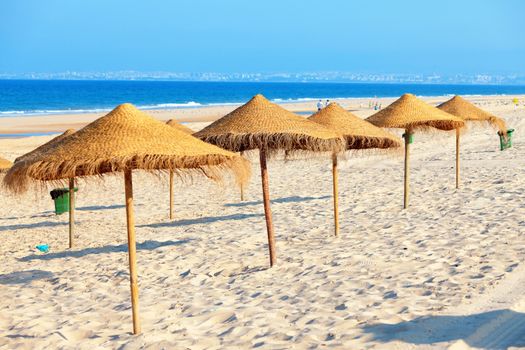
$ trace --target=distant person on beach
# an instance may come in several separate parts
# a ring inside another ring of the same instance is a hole
[[[327,99],[325,103],[325,107],[328,106],[330,101]]]
[[[323,104],[321,100],[319,100],[317,104],[317,108],[319,112],[323,107]]]

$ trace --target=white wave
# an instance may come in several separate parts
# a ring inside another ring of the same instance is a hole
[[[69,109],[37,110],[22,110],[0,111],[0,117],[19,116],[27,116],[50,115],[73,114],[99,113],[104,112],[108,112],[114,109],[109,107],[107,108],[79,109]],[[191,101],[187,103],[167,103],[151,105],[137,106],[137,108],[142,109],[148,110],[159,109],[176,108],[193,107],[199,107],[203,105],[196,102]]]
[[[245,103],[246,103],[246,101],[244,102],[231,102],[213,103],[209,103],[205,105],[207,106],[228,106],[241,105]]]
[[[165,103],[150,105],[143,105],[137,106],[137,108],[142,109],[154,109],[175,108],[193,107],[197,107],[202,106],[202,104],[197,102],[191,101],[190,102],[182,103]]]
[[[324,99],[322,98],[316,98],[310,97],[307,97],[303,98],[290,98],[286,99],[278,98],[272,99],[273,102],[280,103],[302,102],[317,101],[315,100]]]
[[[1,111],[0,116],[6,117],[11,116],[31,116],[44,115],[67,114],[76,114],[95,113],[108,111],[111,109],[67,109],[63,110],[37,110],[15,111]]]
[[[0,112],[0,114],[4,114],[8,115],[15,114],[24,114],[24,111],[4,111]]]
[[[346,100],[365,99],[369,98],[370,99],[375,98],[373,97],[357,97],[353,96],[355,97],[319,97],[315,98],[311,97],[301,98],[292,98],[286,99],[276,98],[271,100],[272,102],[279,103],[287,103],[308,102],[315,102],[320,100],[324,102],[327,100],[334,101]]]

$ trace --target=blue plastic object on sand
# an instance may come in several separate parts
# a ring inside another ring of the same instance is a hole
[[[49,250],[49,246],[47,244],[43,244],[41,245],[37,245],[36,248],[40,251],[44,253],[47,253]]]

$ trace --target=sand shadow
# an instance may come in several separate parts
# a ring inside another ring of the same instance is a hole
[[[12,334],[14,335],[6,335],[7,338],[16,339],[20,339],[18,338],[25,339],[33,339],[37,337],[33,335],[16,334]]]
[[[38,270],[27,270],[25,271],[19,271],[6,274],[0,274],[0,284],[6,285],[19,284],[23,284],[30,283],[35,280],[42,279],[52,278],[54,274],[48,271]]]
[[[0,226],[0,231],[20,230],[23,229],[31,229],[47,227],[54,227],[68,225],[68,223],[64,222],[42,221],[44,222],[40,222],[31,224],[6,225]]]
[[[264,214],[234,214],[230,215],[211,217],[204,217],[193,219],[187,219],[168,222],[157,223],[151,224],[141,225],[137,225],[137,227],[148,227],[152,228],[167,227],[174,227],[194,225],[201,224],[207,224],[219,221],[232,221],[242,220],[255,217],[262,217]]]
[[[30,218],[42,218],[55,217],[56,215],[54,211],[45,211],[41,213],[40,214],[30,215],[8,217],[0,218],[3,220],[16,220]]]
[[[51,260],[69,257],[74,258],[80,258],[88,255],[99,254],[118,253],[127,252],[128,248],[127,244],[122,244],[120,245],[109,245],[101,247],[91,248],[87,248],[79,250],[64,251],[55,253],[39,254],[32,254],[17,260],[25,262],[35,260]],[[176,246],[187,243],[194,239],[183,239],[185,240],[171,241],[156,241],[148,240],[136,245],[137,250],[152,250],[167,246]]]
[[[81,211],[88,211],[107,210],[116,209],[125,208],[125,205],[112,205],[106,206],[101,205],[97,206],[91,206],[77,207],[76,210]]]
[[[246,268],[239,272],[233,273],[228,276],[230,277],[234,277],[246,275],[251,275],[260,272],[266,271],[270,269],[270,266],[258,266],[256,267]]]
[[[269,202],[274,203],[294,203],[307,201],[320,200],[332,198],[332,196],[307,197],[295,196],[287,197],[273,199]],[[240,207],[256,205],[261,205],[264,203],[261,201],[252,201],[248,202],[228,203],[224,205],[227,207]]]
[[[428,345],[441,342],[453,342],[459,340],[463,340],[470,346],[478,348],[505,349],[512,346],[517,347],[525,347],[525,314],[506,309],[501,309],[477,314],[456,316],[429,316],[419,317],[409,321],[402,322],[395,324],[376,324],[363,327],[364,332],[373,335],[373,340],[383,342],[396,341],[394,340],[420,345]],[[467,339],[471,336],[482,326],[497,319],[499,324],[498,329],[508,323],[509,328],[516,328],[504,337],[496,339],[490,335],[483,334],[482,337],[474,339]],[[511,336],[516,333],[519,336]]]

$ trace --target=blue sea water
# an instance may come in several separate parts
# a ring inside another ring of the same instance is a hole
[[[124,102],[130,102],[143,109],[152,109],[192,107],[238,103],[244,103],[259,92],[275,102],[364,97],[396,97],[408,92],[420,96],[454,95],[490,95],[525,94],[525,86],[483,85],[393,84],[337,83],[280,83],[258,82],[188,82],[166,81],[100,81],[52,80],[0,80],[0,116],[18,116],[47,114],[95,112],[109,110]]]

